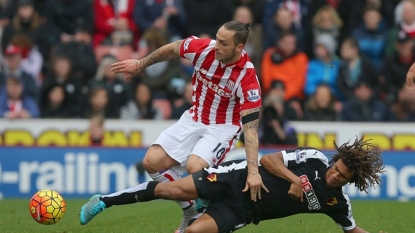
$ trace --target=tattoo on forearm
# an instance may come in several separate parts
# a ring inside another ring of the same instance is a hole
[[[136,72],[138,72],[139,66],[138,68],[139,62],[139,60],[136,60],[135,66],[136,68]]]
[[[247,164],[250,165],[258,166],[257,165],[259,164],[255,161],[251,160],[247,160]]]
[[[181,56],[180,55],[180,46],[182,41],[180,40],[159,48],[143,59],[142,60],[143,64],[141,64],[145,67],[147,67],[160,62],[163,61],[169,60],[173,58]]]
[[[243,125],[245,146],[247,162],[248,169],[252,172],[257,172],[258,164],[257,159],[258,161],[258,149],[259,145],[258,138],[258,133],[259,120],[254,120]],[[259,111],[259,107],[255,109],[247,110],[241,112],[242,117],[252,113],[257,112]]]

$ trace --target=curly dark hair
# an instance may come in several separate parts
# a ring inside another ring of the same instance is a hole
[[[334,142],[335,149],[338,150],[336,154],[332,156],[331,164],[335,164],[340,158],[349,170],[354,172],[354,175],[350,183],[354,183],[357,188],[361,191],[368,192],[369,187],[380,186],[381,180],[381,174],[385,172],[382,158],[381,153],[379,147],[369,142],[372,140],[365,140],[361,137],[355,139],[354,143],[349,144],[350,141],[341,145],[340,147]]]

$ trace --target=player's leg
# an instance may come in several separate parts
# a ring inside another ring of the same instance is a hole
[[[204,213],[186,228],[185,233],[225,233],[232,232],[236,230],[241,228],[246,225],[239,217],[235,209],[231,208],[226,202],[216,201],[211,203]]]
[[[196,171],[202,166],[206,167],[207,166],[211,167],[220,164],[224,159],[227,153],[235,146],[238,132],[233,127],[225,134],[223,133],[223,129],[221,128],[209,126],[207,130],[199,140],[193,149],[192,154],[189,158],[187,165],[187,169],[189,173]],[[196,209],[201,213],[208,205],[210,201],[198,198],[196,201]]]
[[[178,162],[179,166],[172,167],[160,166],[160,160],[156,157],[155,159],[152,153],[161,149],[149,151],[144,160],[144,166],[152,179],[161,182],[170,182],[178,179],[180,175],[184,173],[186,164],[193,148],[199,139],[204,129],[199,123],[194,122],[189,112],[185,112],[180,119],[180,120],[170,127],[162,132],[153,144],[157,144],[161,146],[165,153],[164,156],[166,155],[172,159]],[[179,201],[177,202],[181,207],[183,211],[182,221],[176,232],[183,232],[185,227],[190,219],[197,214],[195,207],[192,200],[187,201]]]
[[[159,183],[155,181],[146,182],[133,187],[110,194],[106,195],[95,195],[81,208],[80,215],[80,221],[82,225],[86,224],[106,208],[108,208],[114,205],[122,205],[131,204],[139,202],[145,202],[157,199],[178,200],[191,200],[198,197],[198,193],[195,182],[201,182],[202,172],[198,172],[193,176],[188,176],[173,182],[165,183]]]
[[[205,233],[218,233],[219,231],[218,226],[217,226],[215,221],[212,217],[207,214],[203,214],[188,227],[185,229],[185,233],[198,233],[196,232]]]

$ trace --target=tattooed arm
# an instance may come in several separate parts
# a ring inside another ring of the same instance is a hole
[[[244,188],[243,192],[250,190],[252,200],[256,202],[257,198],[261,199],[261,189],[264,188],[264,190],[268,192],[268,190],[263,183],[260,175],[258,171],[258,149],[259,145],[258,134],[259,119],[251,119],[244,123],[243,128],[246,154],[248,175],[245,188]],[[259,108],[254,108],[256,109],[245,110],[241,112],[242,119],[245,117],[259,112]]]
[[[129,59],[119,62],[112,64],[111,70],[115,73],[127,73],[126,80],[137,74],[141,72],[144,68],[160,62],[169,60],[173,58],[177,58],[180,57],[180,47],[183,40],[178,40],[178,41],[170,43],[161,47],[142,59],[138,60],[134,59]]]
[[[136,63],[136,67],[139,67],[144,68],[160,62],[163,61],[169,60],[173,58],[177,58],[180,57],[180,47],[182,43],[182,40],[178,40],[178,41],[170,43],[161,47],[142,59],[140,60],[136,60],[137,64]]]
[[[256,120],[248,122],[245,124],[243,124],[244,142],[246,154],[248,172],[251,173],[258,173],[258,149],[259,145],[258,134],[259,119],[256,119]],[[246,116],[255,112],[259,112],[259,108],[254,108],[256,109],[245,110],[241,112],[241,117],[242,117]]]

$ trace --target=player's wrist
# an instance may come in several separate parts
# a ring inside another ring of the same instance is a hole
[[[259,174],[258,171],[248,171],[249,176],[250,175],[253,175],[254,176]]]

